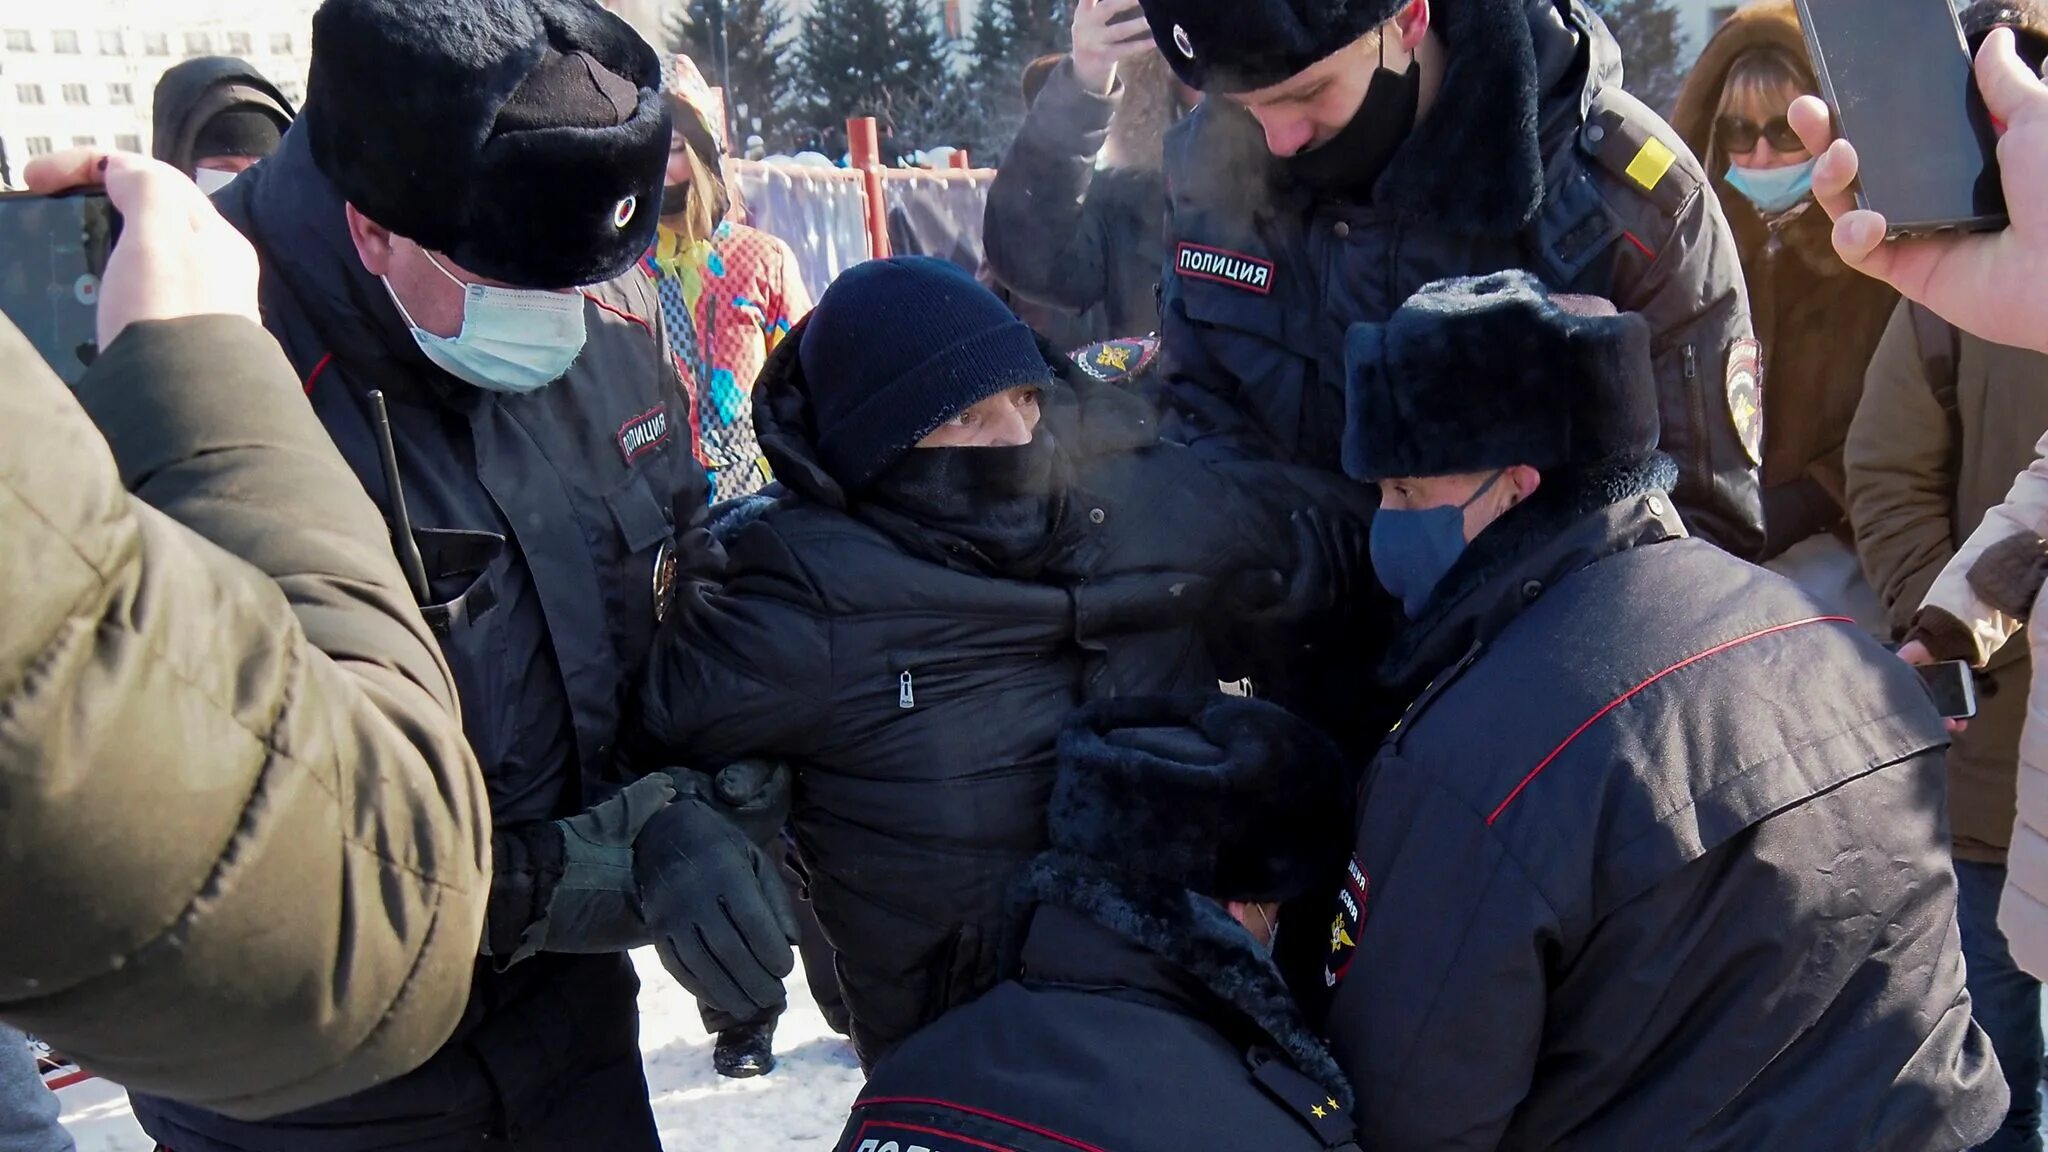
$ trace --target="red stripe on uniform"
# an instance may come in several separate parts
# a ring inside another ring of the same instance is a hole
[[[328,353],[318,362],[305,382],[304,389],[306,395],[310,396],[318,379],[330,364],[333,358],[333,353]]]
[[[1009,1148],[959,1134],[928,1127],[893,1121],[878,1121],[864,1123],[856,1136],[856,1141],[865,1136],[870,1128],[879,1127],[887,1130],[939,1137],[954,1141],[960,1141],[991,1152],[1015,1152]],[[897,1147],[892,1141],[890,1147]]]
[[[588,292],[582,292],[583,297],[601,309],[613,315],[637,324],[647,331],[651,338],[654,334],[652,327],[648,320],[637,315],[610,304],[594,295]]]
[[[923,1098],[873,1098],[856,1101],[855,1109],[893,1105],[934,1107],[956,1111],[1005,1124],[1058,1142],[1081,1152],[1105,1152],[1105,1150],[1012,1118],[949,1101]]]
[[[1804,626],[1819,623],[1855,623],[1853,619],[1836,616],[1821,616],[1774,626],[1721,644],[1679,662],[1646,679],[1602,708],[1569,735],[1527,775],[1487,818],[1486,824],[1491,827],[1512,803],[1577,739],[1614,710],[1668,676],[1723,652],[1756,640]]]
[[[1658,255],[1656,251],[1652,249],[1631,232],[1625,231],[1622,234],[1624,238],[1642,252],[1646,258],[1655,261]]]

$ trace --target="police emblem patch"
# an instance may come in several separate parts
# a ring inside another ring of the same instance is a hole
[[[1763,441],[1762,407],[1764,382],[1762,378],[1761,345],[1755,339],[1741,339],[1731,347],[1727,366],[1726,389],[1729,411],[1738,435],[1753,466],[1761,466]]]
[[[1144,373],[1156,359],[1159,343],[1156,337],[1115,339],[1087,346],[1072,353],[1072,360],[1085,372],[1097,380],[1112,383],[1128,381]]]
[[[928,1125],[875,1121],[862,1125],[851,1152],[990,1152],[1003,1152],[1005,1147],[954,1134]]]
[[[1355,856],[1347,864],[1345,883],[1338,893],[1337,904],[1330,927],[1330,945],[1324,973],[1326,987],[1335,988],[1346,976],[1355,958],[1370,891],[1370,877]]]
[[[658,624],[664,622],[672,607],[679,566],[679,560],[673,541],[665,541],[658,550],[654,560],[652,575],[652,589],[655,619]]]
[[[1186,59],[1193,60],[1196,54],[1191,39],[1183,26],[1176,24],[1172,31],[1172,38],[1175,46]]]
[[[667,442],[670,436],[670,424],[667,406],[663,404],[626,422],[619,430],[617,440],[626,463],[630,465]]]
[[[1175,266],[1180,275],[1220,283],[1261,295],[1271,295],[1275,267],[1272,262],[1235,252],[1181,241],[1177,249]]]

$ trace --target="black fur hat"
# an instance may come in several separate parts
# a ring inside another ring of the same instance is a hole
[[[1112,871],[1221,900],[1264,902],[1288,900],[1326,884],[1349,846],[1342,757],[1332,742],[1314,727],[1271,703],[1220,696],[1108,700],[1089,705],[1064,729],[1059,744],[1060,764],[1048,815],[1051,846],[1105,866]]]
[[[1511,271],[1485,277],[1444,280],[1424,287],[1382,324],[1357,323],[1346,336],[1347,424],[1344,441],[1344,470],[1359,481],[1472,473],[1520,464],[1547,471],[1645,460],[1655,451],[1660,432],[1647,323],[1599,298],[1553,295],[1527,272]]]
[[[671,129],[656,54],[628,25],[591,0],[326,0],[315,16],[305,119],[315,162],[344,198],[370,219],[482,276],[525,287],[563,288],[605,281],[624,272],[651,247],[657,224]]]
[[[1408,0],[1142,0],[1142,6],[1158,47],[1183,82],[1203,92],[1245,92],[1276,85],[1364,37],[1399,12]]]

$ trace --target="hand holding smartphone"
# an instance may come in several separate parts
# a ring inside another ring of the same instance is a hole
[[[1884,215],[1891,237],[2004,228],[2007,217],[1997,158],[1997,134],[1977,88],[1960,24],[1948,0],[1798,0],[1800,19],[1818,81],[1842,134],[1853,143],[1860,161],[1858,206]]]

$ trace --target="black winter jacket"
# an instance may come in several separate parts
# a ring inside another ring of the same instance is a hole
[[[1158,286],[1164,257],[1164,177],[1155,161],[1097,169],[1097,161],[1117,107],[1115,100],[1082,90],[1069,59],[1056,67],[1032,106],[989,191],[983,239],[988,263],[1000,282],[1016,294],[1079,315],[1101,305],[1107,329],[1095,339],[1148,335],[1159,328]]]
[[[1977,1146],[2006,1112],[2007,1093],[1985,1034],[1971,1019],[1946,841],[1941,722],[1914,673],[1849,621],[1829,618],[1790,583],[1684,536],[1666,496],[1637,482],[1571,506],[1541,493],[1478,538],[1397,658],[1407,682],[1431,682],[1381,749],[1363,789],[1355,857],[1330,910],[1331,1046],[1359,1092],[1363,1146],[1386,1152],[1495,1148],[1952,1150]]]
[[[1053,897],[1038,908],[1023,947],[1023,973],[917,1034],[874,1070],[837,1145],[838,1152],[924,1149],[934,1152],[1070,1152],[1080,1148],[1132,1152],[1310,1152],[1355,1147],[1348,1087],[1300,1017],[1268,958],[1218,906],[1188,894],[1177,908],[1041,866],[1032,869],[1034,893]]]
[[[1318,198],[1270,155],[1255,120],[1231,100],[1208,100],[1167,136],[1167,265],[1163,283],[1162,368],[1179,420],[1168,436],[1336,471],[1345,416],[1343,344],[1352,323],[1384,320],[1422,285],[1440,279],[1524,267],[1558,290],[1600,295],[1644,316],[1652,328],[1664,448],[1681,466],[1677,503],[1696,533],[1745,557],[1763,546],[1754,438],[1746,443],[1738,425],[1760,435],[1749,316],[1736,249],[1713,192],[1682,140],[1651,111],[1620,89],[1620,53],[1606,27],[1577,0],[1461,0],[1434,8],[1451,58],[1437,102],[1396,154],[1368,204]]]
[[[514,941],[546,904],[559,873],[560,834],[548,824],[605,798],[623,704],[656,633],[664,559],[681,552],[683,573],[715,565],[708,535],[690,530],[705,519],[707,484],[686,443],[687,405],[650,281],[637,270],[586,291],[589,341],[565,378],[529,396],[498,395],[454,380],[424,358],[383,284],[363,267],[348,233],[340,195],[313,164],[302,121],[275,154],[222,190],[215,203],[253,242],[262,261],[264,319],[303,378],[312,408],[373,500],[391,513],[365,393],[386,393],[403,488],[435,603],[427,608],[458,684],[465,733],[483,769],[496,833],[489,931]],[[541,955],[504,971],[479,963],[469,1010],[450,1042],[416,1073],[320,1108],[252,1126],[157,1101],[137,1101],[144,1128],[176,1152],[297,1152],[402,1146],[412,1152],[470,1149],[478,1132],[495,1132],[512,1147],[551,1148],[551,1132],[622,1150],[658,1148],[637,1053],[637,981],[625,955]]]
[[[850,499],[816,462],[797,333],[774,354],[756,386],[757,427],[786,497],[727,539],[731,570],[723,591],[696,590],[679,605],[648,668],[633,756],[642,763],[720,764],[751,755],[786,758],[799,772],[793,825],[820,922],[834,947],[858,1050],[869,1064],[918,1027],[994,984],[1008,888],[1020,867],[1042,848],[1058,731],[1076,706],[1102,696],[1213,691],[1229,670],[1203,638],[1217,583],[1241,569],[1293,566],[1285,509],[1183,447],[1158,443],[1151,409],[1135,396],[1066,367],[1068,382],[1048,390],[1043,426],[1063,447],[1072,476],[1050,560],[1032,578],[1011,578],[973,553],[953,550],[930,531]]]

